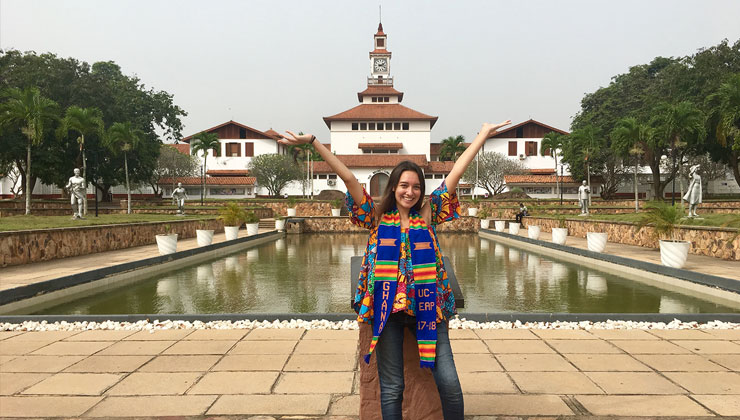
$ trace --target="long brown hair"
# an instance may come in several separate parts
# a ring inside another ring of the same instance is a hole
[[[396,203],[394,189],[398,186],[402,173],[406,171],[414,171],[418,176],[420,184],[420,197],[413,207],[416,212],[420,212],[425,196],[425,180],[423,171],[418,165],[410,161],[402,161],[391,172],[389,179],[378,206],[376,209],[376,216],[378,220],[386,212],[397,206]]]

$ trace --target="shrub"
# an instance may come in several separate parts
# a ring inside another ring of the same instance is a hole
[[[219,209],[219,217],[223,222],[225,226],[238,226],[242,224],[245,220],[247,216],[246,211],[240,206],[236,203],[230,203],[225,206]]]
[[[342,204],[342,200],[338,199],[333,199],[335,200],[331,200],[331,207],[334,209],[341,209],[343,202]]]
[[[675,240],[675,231],[677,227],[683,223],[684,213],[680,207],[660,201],[657,201],[646,204],[645,208],[646,212],[643,213],[637,224],[636,229],[638,232],[647,225],[652,225],[654,229],[653,234],[657,239],[666,238],[670,238],[670,240]]]
[[[478,211],[477,216],[478,218],[482,219],[486,219],[490,216],[489,211],[487,208],[482,208]]]
[[[295,207],[297,203],[297,199],[293,197],[289,197],[287,200],[288,209],[289,208],[295,208]]]
[[[245,215],[244,221],[248,224],[259,223],[259,217],[252,211],[247,211]]]

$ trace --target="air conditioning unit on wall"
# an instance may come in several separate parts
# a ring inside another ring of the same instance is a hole
[[[525,155],[524,154],[520,154],[519,157],[520,160],[524,160],[525,159]]]
[[[336,180],[330,179],[328,180],[327,181],[327,185],[330,186],[335,186],[336,184]]]

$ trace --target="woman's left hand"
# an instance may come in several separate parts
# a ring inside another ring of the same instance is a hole
[[[498,124],[484,123],[482,127],[480,132],[486,134],[486,138],[489,138],[493,136],[497,131],[500,128],[508,125],[511,124],[511,120],[507,120]]]

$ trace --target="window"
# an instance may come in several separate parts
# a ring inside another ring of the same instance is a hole
[[[242,139],[246,139],[247,135],[247,130],[244,128],[240,128],[239,131],[239,138]]]
[[[226,146],[226,156],[229,157],[240,157],[241,155],[241,148],[239,143],[227,143]]]
[[[372,102],[378,102],[378,98],[377,97],[373,97],[371,98]]]
[[[367,123],[360,123],[360,130],[367,130]]]
[[[518,127],[516,130],[516,138],[522,138],[524,137],[523,132],[523,127]]]
[[[508,156],[517,156],[517,142],[515,141],[509,141],[508,144]]]
[[[389,97],[383,97],[383,102],[389,102]]]
[[[552,150],[553,149],[546,149],[545,151],[544,149],[543,156],[551,156]]]
[[[211,149],[213,157],[220,157],[221,155],[221,145],[219,144],[218,146],[213,149]]]
[[[218,195],[222,196],[235,195],[245,195],[245,189],[241,188],[210,188],[209,195]]]
[[[357,123],[352,123],[352,130],[354,131],[358,130],[359,126],[359,124]]]
[[[404,122],[403,124],[402,122],[402,130],[409,130],[409,124],[408,122]]]
[[[390,122],[386,123],[385,124],[385,130],[389,130],[388,131],[392,130],[392,123],[388,123]]]
[[[335,174],[330,174],[329,176],[328,174],[328,179],[332,179],[335,180],[337,179],[337,175]]]
[[[385,39],[381,38],[378,38],[377,41],[377,46],[380,47],[384,47],[384,43]]]
[[[444,174],[435,174],[434,177],[436,179],[444,179]]]
[[[525,144],[525,155],[528,156],[536,156],[538,155],[537,150],[537,142],[535,141],[526,141]]]
[[[375,123],[368,123],[368,130],[375,130]]]
[[[252,143],[245,143],[245,156],[250,157],[254,156],[254,144]]]
[[[433,175],[431,174],[425,174],[424,177],[426,179],[433,179]]]
[[[393,126],[394,128],[392,129],[397,130],[401,130],[401,123],[397,122],[396,123],[395,122]]]

